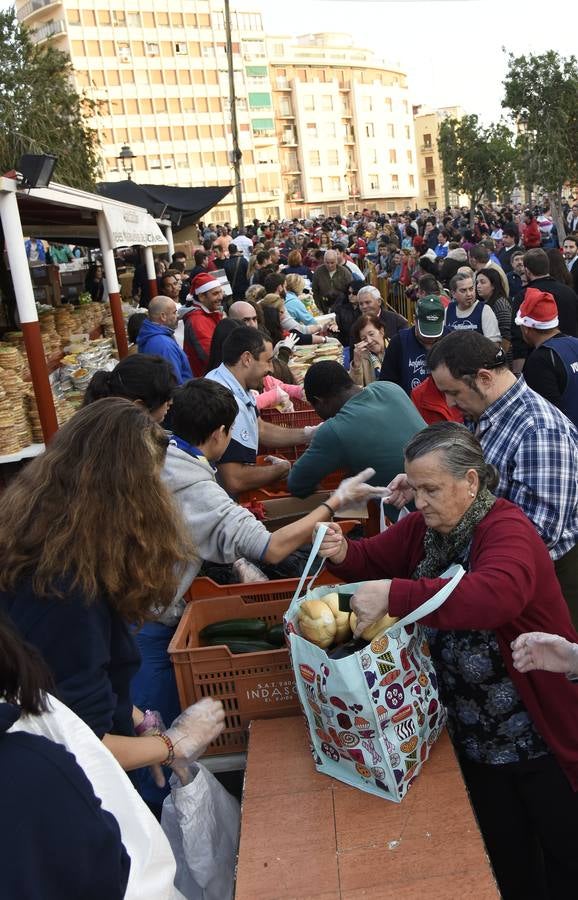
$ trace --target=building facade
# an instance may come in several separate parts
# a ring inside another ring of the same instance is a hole
[[[412,110],[404,72],[386,66],[369,51],[354,47],[349,35],[335,34],[266,38],[260,12],[231,11],[232,42],[245,220],[288,217],[351,211],[364,206],[391,211],[414,207],[419,189]],[[234,181],[225,29],[222,0],[16,0],[17,17],[31,30],[37,43],[47,41],[71,57],[76,89],[96,103],[91,122],[99,137],[104,181],[122,180],[127,176],[119,159],[122,146],[130,146],[135,182],[187,186],[232,185]],[[234,191],[211,212],[212,222],[236,222]]]
[[[281,36],[268,38],[269,62],[285,204],[288,217],[346,212],[365,207],[390,211],[414,208],[418,188],[412,111],[405,74],[397,69],[388,68],[368,50],[354,47],[350,36],[337,33],[324,33],[295,38]]]
[[[452,118],[461,119],[465,113],[461,107],[447,107],[434,110],[425,107],[417,106],[414,110],[414,120],[417,162],[419,173],[419,187],[418,204],[420,208],[441,208],[449,205],[456,206],[469,205],[469,199],[446,190],[441,161],[438,149],[439,128],[445,118]]]

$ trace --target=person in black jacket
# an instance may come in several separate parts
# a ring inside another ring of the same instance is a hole
[[[111,813],[103,809],[87,777],[72,755],[62,745],[41,736],[20,731],[9,731],[22,715],[38,716],[47,711],[46,691],[53,685],[48,667],[34,647],[24,643],[4,619],[0,619],[0,788],[2,799],[0,806],[0,868],[2,872],[2,897],[9,898],[56,900],[121,900],[125,895],[130,869],[130,859],[122,843],[119,825]]]
[[[524,258],[524,267],[528,285],[541,291],[547,292],[553,295],[557,305],[560,330],[566,335],[578,336],[578,296],[570,287],[555,280],[550,274],[550,262],[547,254],[541,247],[526,251]]]
[[[339,339],[345,348],[349,348],[351,337],[351,329],[354,323],[361,314],[359,309],[357,297],[360,290],[366,283],[353,280],[349,285],[347,299],[342,299],[335,304],[334,311],[336,315],[336,323],[339,329]]]
[[[223,268],[227,276],[232,292],[232,302],[244,299],[246,290],[249,286],[249,281],[247,276],[248,262],[243,254],[233,242],[228,247],[229,257],[223,262]]]

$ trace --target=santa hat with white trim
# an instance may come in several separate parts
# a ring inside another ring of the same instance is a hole
[[[191,292],[197,295],[197,296],[207,292],[213,289],[221,287],[221,283],[217,280],[209,273],[201,273],[196,276],[193,279],[190,286]]]
[[[515,318],[515,324],[539,330],[549,330],[558,327],[559,323],[557,304],[554,297],[551,293],[542,291],[536,288],[526,288],[524,299]]]

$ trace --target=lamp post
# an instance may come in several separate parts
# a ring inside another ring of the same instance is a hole
[[[121,151],[118,157],[128,180],[131,181],[131,176],[134,170],[134,166],[133,161],[136,157],[129,145],[126,144],[121,147]]]

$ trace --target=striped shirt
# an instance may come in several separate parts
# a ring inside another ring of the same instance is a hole
[[[476,433],[482,446],[486,460],[498,469],[500,480],[494,493],[518,505],[533,523],[549,549],[551,558],[557,560],[566,554],[578,541],[578,432],[569,419],[542,397],[529,388],[522,377],[484,412],[477,423]]]

